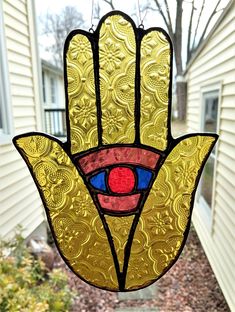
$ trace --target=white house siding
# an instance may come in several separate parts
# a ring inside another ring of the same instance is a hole
[[[17,0],[11,1],[4,0],[2,5],[3,13],[3,17],[5,28],[6,52],[8,60],[9,79],[11,99],[12,113],[12,120],[14,132],[11,136],[30,131],[41,130],[38,126],[40,119],[36,106],[40,101],[37,89],[37,77],[38,71],[35,65],[37,62],[36,50],[33,45],[35,38],[33,38],[34,30],[34,26],[29,16],[33,11],[31,0]],[[23,226],[25,230],[23,234],[27,236],[38,226],[43,222],[44,216],[40,198],[33,181],[24,162],[10,141],[0,145],[0,235],[4,237],[11,236],[14,232],[15,228],[19,223]]]
[[[218,131],[220,138],[217,144],[217,159],[215,169],[215,178],[213,200],[211,215],[209,217],[197,201],[194,209],[193,222],[212,267],[227,301],[232,311],[235,311],[235,200],[235,2],[233,1],[221,20],[214,29],[206,43],[190,64],[186,74],[186,78],[188,83],[188,98],[187,125],[190,131],[200,131],[201,109],[202,102],[201,95],[202,88],[207,88],[215,84],[220,86],[220,107],[218,127]]]

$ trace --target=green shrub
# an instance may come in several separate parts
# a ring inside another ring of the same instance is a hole
[[[68,284],[67,275],[60,269],[53,269],[50,273],[46,274],[45,264],[40,260],[33,257],[29,252],[24,243],[24,240],[20,232],[18,233],[13,240],[8,242],[4,241],[0,241],[0,312],[48,312],[69,311],[73,301],[74,293],[69,289]],[[6,252],[11,255],[6,256]]]

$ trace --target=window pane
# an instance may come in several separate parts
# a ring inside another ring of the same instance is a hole
[[[45,81],[45,74],[43,70],[42,74],[42,78],[43,92],[43,100],[45,104],[46,101],[46,96]]]
[[[56,99],[55,90],[56,92],[55,87],[55,79],[53,78],[50,79],[51,85],[51,101],[52,103],[56,103]]]
[[[217,121],[218,103],[218,97],[216,96],[212,96],[214,97],[206,97],[205,102],[205,113],[204,130],[207,132],[216,132],[217,128]]]
[[[203,172],[201,179],[201,194],[204,198],[210,208],[211,208],[212,202],[212,197],[213,181],[214,163],[214,159],[213,157],[209,157],[205,166]]]

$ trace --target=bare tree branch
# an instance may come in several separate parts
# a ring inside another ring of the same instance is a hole
[[[216,5],[212,13],[208,19],[207,23],[204,29],[197,45],[198,46],[200,45],[203,40],[211,21],[213,17],[217,12],[217,9],[222,0],[218,0]]]
[[[174,34],[172,28],[168,22],[166,17],[164,13],[158,0],[154,0],[155,4],[156,4],[157,8],[163,19],[166,26],[171,37],[173,38]]]
[[[204,9],[205,4],[205,0],[203,0],[203,1],[200,12],[198,18],[196,27],[194,32],[194,36],[192,45],[192,49],[194,49],[195,45],[195,42],[198,29],[201,19],[202,13]]]
[[[192,2],[191,10],[190,19],[188,33],[187,49],[187,62],[188,62],[191,56],[191,41],[192,29],[193,17],[195,9],[194,4],[194,0]]]
[[[115,8],[113,4],[113,0],[102,0],[106,3],[109,4],[112,10],[115,10]]]
[[[173,32],[173,30],[171,18],[169,8],[167,1],[168,0],[164,0],[164,2],[166,9],[168,20],[169,27],[171,31],[172,34]]]
[[[44,29],[43,30],[45,35],[51,36],[54,39],[50,41],[52,43],[47,48],[48,51],[52,52],[53,57],[55,65],[62,68],[63,59],[62,61],[62,53],[65,39],[69,32],[73,29],[77,28],[83,24],[83,19],[81,13],[77,11],[76,7],[71,6],[67,6],[59,13],[61,14],[56,14],[48,13],[42,21]]]

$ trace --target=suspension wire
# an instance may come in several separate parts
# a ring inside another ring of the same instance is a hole
[[[91,26],[89,30],[89,32],[94,32],[94,26],[93,22],[94,16],[94,0],[91,0],[91,16],[90,20]]]
[[[139,0],[137,0],[137,8],[139,23],[139,28],[144,28],[143,21],[146,16],[147,12],[147,8],[145,13],[143,17],[143,19],[141,15],[140,4]]]

